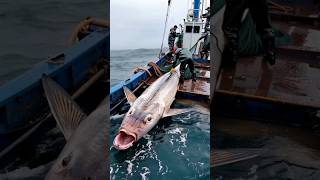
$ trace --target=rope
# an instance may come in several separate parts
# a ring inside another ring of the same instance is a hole
[[[170,8],[171,6],[170,7],[171,3],[171,0],[168,0],[168,5],[166,15],[165,24],[163,34],[161,46],[159,54],[159,59],[161,56],[161,55],[163,47],[164,40],[167,27],[168,20]]]
[[[149,62],[148,65],[149,66],[153,68],[156,75],[157,76],[159,77],[163,75],[163,74],[160,68],[157,64],[153,62]],[[141,71],[147,72],[149,76],[152,76],[151,72],[147,69],[149,68],[143,67],[136,67],[133,71],[134,75],[135,74]]]
[[[217,36],[212,32],[210,32],[210,36],[211,34],[214,38],[216,42],[216,46],[218,50],[221,55],[223,54],[223,52],[219,44],[219,40]]]
[[[144,71],[146,72],[150,75],[148,76],[152,76],[152,75],[148,69],[144,67],[136,67],[133,71],[134,74],[139,73],[137,72]]]
[[[106,28],[110,26],[110,22],[105,20],[91,17],[87,17],[86,19],[82,21],[76,26],[69,39],[69,44],[71,45],[75,44],[78,40],[78,34],[81,32],[88,32],[90,25],[93,25]]]
[[[163,74],[161,71],[160,67],[155,63],[153,62],[149,62],[148,65],[152,67],[154,69],[155,73],[158,77],[162,76]]]

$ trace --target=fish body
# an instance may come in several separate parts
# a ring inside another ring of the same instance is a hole
[[[174,115],[180,114],[186,112],[185,108],[181,110],[169,109],[174,100],[178,89],[180,74],[180,65],[169,72],[165,74],[160,77],[143,92],[138,98],[128,89],[124,86],[124,91],[128,101],[131,106],[129,110],[126,114],[123,120],[118,134],[115,138],[113,143],[115,148],[119,150],[124,150],[130,147],[141,138],[146,134],[158,123],[161,118]]]
[[[58,126],[65,136],[67,142],[54,164],[51,168],[45,179],[51,180],[88,179],[109,179],[108,158],[108,151],[107,147],[108,139],[108,128],[107,121],[108,115],[107,100],[102,104],[88,116],[84,114],[80,108],[60,86],[48,77],[44,76],[42,79],[43,85],[49,104],[52,113],[57,122]]]

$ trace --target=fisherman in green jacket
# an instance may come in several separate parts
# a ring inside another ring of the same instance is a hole
[[[188,69],[189,67],[191,74],[192,72],[192,81],[196,82],[196,77],[193,60],[192,59],[192,55],[189,50],[180,48],[179,48],[174,51],[175,56],[175,59],[173,63],[173,67],[176,67],[180,61],[181,65],[180,66],[180,83],[182,84],[184,83],[185,73],[188,64]]]
[[[271,65],[275,64],[276,57],[275,56],[275,40],[274,33],[272,29],[268,13],[268,6],[266,0],[226,0],[226,7],[224,16],[224,20],[223,29],[225,33],[227,40],[227,44],[226,48],[224,52],[224,56],[223,58],[225,63],[230,64],[235,64],[238,59],[238,50],[239,52],[238,41],[239,31],[241,23],[241,20],[245,10],[248,8],[251,15],[256,24],[256,28],[257,32],[260,36],[262,41],[264,52],[264,59]]]
[[[178,37],[178,34],[176,33],[177,27],[175,24],[174,27],[170,29],[170,32],[168,38],[168,42],[169,50],[172,51],[174,47],[174,42],[176,37]]]

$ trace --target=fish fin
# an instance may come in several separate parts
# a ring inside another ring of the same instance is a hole
[[[261,156],[260,155],[262,151],[261,149],[235,149],[231,150],[213,150],[213,152],[211,152],[211,167],[216,167],[234,163],[238,162],[255,158],[259,156]]]
[[[130,105],[132,106],[134,102],[137,98],[133,93],[133,92],[128,89],[128,88],[124,86],[123,88],[124,90],[125,95]]]
[[[66,140],[68,140],[71,136],[82,120],[86,118],[87,116],[74,101],[66,91],[59,85],[53,80],[49,77],[45,75],[43,75],[42,80],[42,82],[45,94],[47,98],[49,106],[54,117],[60,130],[61,130]]]
[[[184,109],[170,109],[164,113],[162,117],[166,117],[173,116],[185,113],[192,111],[194,111],[194,109],[190,108],[186,108]]]

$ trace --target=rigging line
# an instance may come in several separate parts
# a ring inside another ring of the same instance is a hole
[[[223,52],[221,48],[220,49],[219,41],[218,37],[212,32],[209,33],[214,37],[216,41],[216,45],[218,50],[221,55],[223,54]]]
[[[168,4],[166,16],[164,30],[162,39],[161,48],[159,53],[159,57],[160,59],[161,55],[163,47],[164,40],[167,26],[169,13],[171,5],[171,0],[168,0]]]
[[[204,13],[204,8],[205,0],[202,0],[201,4],[202,3],[201,13],[200,17],[201,19],[201,17]]]

